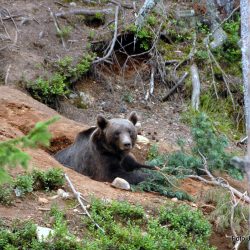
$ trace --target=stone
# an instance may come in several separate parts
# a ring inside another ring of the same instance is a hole
[[[178,200],[179,199],[175,197],[171,199],[173,202],[177,202]]]
[[[52,236],[54,234],[54,230],[50,228],[45,227],[37,226],[36,230],[37,238],[39,242],[47,242],[50,235]]]
[[[71,198],[69,193],[64,191],[63,189],[58,189],[57,191],[57,195],[64,199],[68,199]]]
[[[41,204],[48,204],[49,203],[48,199],[42,197],[38,197],[38,203]]]
[[[116,188],[122,189],[125,190],[130,190],[131,188],[130,189],[130,184],[125,180],[121,178],[117,177],[118,178],[115,178],[111,185],[112,186]]]
[[[150,144],[150,143],[149,139],[141,135],[137,135],[137,143],[146,145],[149,144]]]

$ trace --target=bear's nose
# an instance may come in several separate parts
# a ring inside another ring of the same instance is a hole
[[[124,148],[126,149],[130,149],[131,147],[131,143],[127,142],[128,143],[124,143]]]

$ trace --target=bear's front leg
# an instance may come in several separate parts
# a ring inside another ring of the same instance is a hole
[[[159,170],[159,168],[155,166],[150,166],[142,164],[141,164],[135,160],[136,159],[131,156],[132,155],[127,155],[123,160],[121,164],[124,170],[125,169],[127,171],[132,171],[137,169],[144,168],[154,170]]]

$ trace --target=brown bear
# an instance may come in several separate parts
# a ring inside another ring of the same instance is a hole
[[[71,168],[80,173],[88,176],[95,180],[111,182],[117,177],[123,178],[131,184],[137,184],[149,177],[139,169],[141,168],[156,169],[158,168],[138,163],[130,152],[134,146],[137,138],[137,133],[135,125],[138,119],[136,112],[132,112],[127,119],[114,119],[108,120],[100,114],[97,118],[97,127],[91,127],[90,129],[80,132],[77,136],[73,144],[57,153],[55,157],[59,162],[68,167]]]

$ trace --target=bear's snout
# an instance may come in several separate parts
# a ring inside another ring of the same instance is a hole
[[[131,143],[130,142],[128,143],[124,143],[124,145],[123,145],[125,149],[131,149],[132,147]]]
[[[120,146],[119,146],[121,150],[128,150],[132,149],[132,142],[130,137],[129,134],[122,134],[120,140]]]

